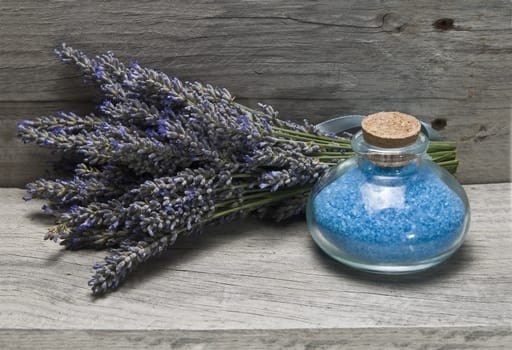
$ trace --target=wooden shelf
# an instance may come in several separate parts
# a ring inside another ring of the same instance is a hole
[[[158,348],[178,347],[191,348],[208,345],[212,348],[234,348],[255,349],[345,345],[349,349],[399,348],[418,349],[435,344],[500,349],[512,343],[512,251],[510,183],[465,186],[472,206],[472,222],[467,240],[458,253],[442,265],[420,274],[398,277],[364,274],[345,267],[324,255],[313,243],[302,219],[281,225],[250,220],[210,229],[201,236],[181,238],[164,256],[146,264],[128,279],[120,290],[100,298],[93,298],[87,285],[92,264],[102,260],[105,251],[65,251],[56,243],[41,240],[51,221],[39,212],[41,201],[22,202],[24,190],[0,188],[0,277],[0,349],[37,346],[42,349],[91,348],[117,346],[140,348],[153,344]]]

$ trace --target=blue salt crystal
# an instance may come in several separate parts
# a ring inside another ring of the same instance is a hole
[[[406,264],[430,259],[448,251],[458,244],[464,228],[465,207],[460,197],[443,182],[429,166],[418,166],[415,162],[400,168],[381,167],[365,160],[361,167],[354,167],[320,190],[313,200],[313,210],[316,223],[324,238],[350,259],[370,264]]]

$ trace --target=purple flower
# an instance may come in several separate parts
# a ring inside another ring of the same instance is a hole
[[[94,77],[98,79],[102,79],[103,77],[104,72],[104,68],[101,66],[97,66],[93,74]]]
[[[117,150],[119,150],[121,148],[121,144],[115,139],[110,139],[109,141],[112,146]]]
[[[59,222],[46,237],[59,240],[69,249],[92,248],[111,249],[103,263],[94,265],[95,275],[89,283],[95,295],[118,287],[129,273],[142,263],[168,249],[180,234],[200,233],[204,226],[225,223],[254,213],[279,220],[300,213],[304,206],[305,194],[317,178],[326,172],[329,166],[320,161],[322,153],[338,156],[349,144],[333,137],[332,144],[312,125],[280,120],[276,111],[271,106],[261,105],[255,110],[237,103],[227,89],[197,82],[185,82],[134,62],[126,66],[110,52],[92,58],[64,44],[56,53],[63,61],[74,63],[88,80],[98,88],[102,101],[93,114],[83,116],[64,112],[19,123],[18,133],[24,142],[34,142],[57,149],[66,155],[76,173],[68,178],[53,180],[36,180],[27,187],[29,198],[42,198],[48,201],[48,208]],[[326,157],[326,164],[334,162]]]

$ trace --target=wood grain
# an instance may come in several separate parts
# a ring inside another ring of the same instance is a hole
[[[0,186],[21,186],[31,173],[38,177],[42,171],[42,154],[14,143],[12,127],[21,118],[73,107],[75,103],[89,103],[93,95],[90,89],[84,88],[75,70],[59,64],[51,51],[64,41],[91,54],[112,50],[125,61],[133,60],[186,79],[207,81],[228,88],[244,102],[253,105],[258,101],[273,104],[286,119],[308,118],[317,122],[335,115],[366,114],[383,110],[399,110],[429,121],[445,120],[447,125],[443,133],[447,138],[459,141],[461,159],[460,180],[466,183],[510,182],[510,137],[512,81],[511,3],[507,0],[477,1],[377,1],[373,0],[328,2],[271,0],[263,1],[176,1],[172,2],[128,0],[122,3],[83,1],[47,1],[44,6],[33,0],[3,0],[0,5],[0,122],[3,152],[0,156]]]
[[[38,349],[65,350],[76,348],[87,350],[100,348],[111,349],[192,349],[214,349],[225,350],[234,349],[261,350],[278,349],[297,350],[308,349],[381,350],[406,349],[410,350],[443,349],[488,350],[493,349],[500,350],[507,349],[512,342],[512,332],[508,327],[498,328],[476,327],[467,328],[451,327],[445,329],[425,328],[380,328],[320,329],[260,330],[225,330],[205,331],[171,330],[138,331],[92,330],[85,331],[75,330],[0,330],[0,345],[3,350],[20,349],[33,349],[36,343]]]
[[[16,125],[24,119],[31,119],[41,115],[53,114],[57,111],[64,110],[79,113],[91,110],[93,106],[87,103],[77,103],[70,101],[38,102],[33,103],[19,102],[0,103],[0,187],[22,187],[28,182],[38,178],[51,175],[53,167],[51,163],[55,158],[50,151],[31,144],[26,145],[16,138]],[[508,181],[510,173],[510,139],[508,121],[503,120],[490,119],[476,124],[467,123],[463,120],[451,129],[441,132],[447,140],[458,140],[458,158],[461,162],[457,175],[458,180],[463,183],[472,183],[504,181]]]
[[[3,242],[0,249],[0,344],[23,347],[37,339],[42,348],[63,348],[63,342],[110,344],[119,336],[120,344],[139,344],[154,341],[160,348],[170,343],[188,348],[209,344],[221,349],[225,338],[251,349],[270,347],[304,348],[305,344],[328,348],[343,342],[350,349],[376,348],[379,343],[395,348],[434,348],[426,344],[468,344],[468,348],[497,348],[512,338],[512,257],[510,184],[465,185],[472,207],[472,221],[468,238],[457,254],[439,267],[416,275],[396,277],[364,274],[344,267],[319,251],[310,238],[303,219],[279,225],[251,220],[209,230],[200,237],[183,238],[163,257],[147,264],[134,274],[119,291],[93,300],[86,282],[90,273],[90,265],[102,259],[104,251],[63,251],[54,243],[42,241],[42,234],[51,223],[37,211],[41,202],[21,202],[23,191],[16,189],[0,189],[0,236]]]

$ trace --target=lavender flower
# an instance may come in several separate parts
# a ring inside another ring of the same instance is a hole
[[[62,61],[75,64],[83,74],[84,80],[96,85],[101,93],[102,101],[92,114],[82,116],[69,112],[22,122],[18,127],[18,135],[24,141],[60,150],[72,160],[67,163],[75,169],[72,177],[57,179],[39,179],[27,185],[28,198],[44,198],[47,202],[43,209],[56,217],[56,223],[44,238],[58,241],[70,250],[90,248],[111,250],[104,262],[94,265],[95,274],[89,283],[95,295],[114,289],[139,265],[167,250],[180,235],[201,232],[204,227],[220,224],[245,217],[250,214],[279,221],[303,213],[307,196],[313,185],[331,166],[351,156],[350,140],[323,133],[305,120],[302,124],[282,120],[271,106],[261,104],[255,109],[237,103],[228,90],[197,82],[185,82],[135,63],[124,65],[111,52],[91,58],[78,50],[64,45],[55,52]],[[444,143],[441,164],[452,170],[456,167],[454,144]]]

